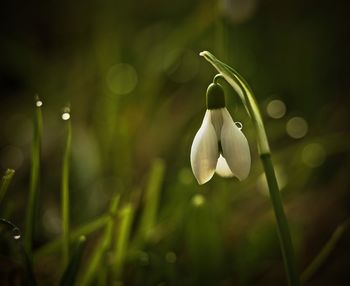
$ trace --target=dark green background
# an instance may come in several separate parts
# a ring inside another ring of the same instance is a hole
[[[282,192],[301,271],[305,269],[334,231],[349,215],[349,9],[348,1],[315,1],[239,0],[225,1],[66,1],[15,1],[0,3],[0,169],[2,174],[7,167],[16,169],[14,180],[1,206],[1,216],[14,222],[23,230],[29,182],[32,120],[34,112],[34,95],[38,93],[43,103],[44,134],[43,139],[40,208],[35,246],[39,247],[59,235],[61,161],[63,153],[64,126],[60,118],[63,107],[70,103],[72,112],[73,142],[71,177],[71,211],[73,227],[89,221],[105,210],[114,191],[120,192],[124,202],[142,195],[150,167],[154,159],[159,157],[165,159],[166,169],[158,217],[158,227],[163,236],[144,250],[149,256],[149,264],[131,262],[126,265],[124,276],[127,285],[285,285],[285,278],[270,203],[257,183],[262,170],[257,154],[252,126],[237,96],[225,85],[228,107],[234,119],[242,122],[251,147],[253,164],[251,176],[242,183],[216,177],[202,188],[198,186],[190,171],[189,155],[191,143],[205,113],[205,91],[215,74],[213,68],[198,55],[200,51],[207,50],[238,70],[252,86],[261,108],[271,142],[274,161],[288,179]],[[322,268],[308,285],[349,285],[348,261],[350,250],[348,229]],[[131,92],[119,95],[111,90],[107,79],[110,68],[119,63],[128,63],[137,74],[137,81]],[[302,162],[302,149],[310,143],[321,144],[326,154],[323,164],[314,169]],[[34,266],[42,286],[57,280],[57,257],[53,256]],[[1,276],[8,277],[20,270],[12,251],[4,241],[1,245]],[[308,132],[303,139],[290,139],[285,130],[286,122],[294,116],[302,116],[308,123]],[[269,118],[266,113],[266,104],[277,97],[287,105],[287,114],[279,120]],[[204,196],[205,204],[197,209],[190,201],[196,193]],[[174,251],[178,257],[175,263],[167,263],[164,257],[168,251]],[[136,208],[135,230],[142,205]],[[91,246],[97,235],[90,239]]]

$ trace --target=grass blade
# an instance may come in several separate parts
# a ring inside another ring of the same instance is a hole
[[[134,212],[133,206],[129,203],[121,210],[119,214],[120,218],[120,224],[116,234],[116,242],[114,248],[114,255],[112,264],[113,270],[113,280],[120,280],[123,266],[128,247],[128,243],[129,239],[133,220]]]
[[[81,236],[79,239],[77,247],[75,251],[72,256],[70,261],[60,281],[60,285],[63,286],[70,286],[75,285],[75,280],[76,282],[77,275],[81,261],[84,248],[85,248],[86,240],[85,236]]]
[[[304,284],[311,279],[322,266],[325,262],[333,250],[346,229],[348,228],[350,223],[350,219],[348,219],[336,228],[332,235],[325,245],[323,247],[319,253],[314,259],[303,273],[302,272],[301,278],[302,284]]]
[[[165,166],[164,161],[160,159],[156,159],[153,163],[150,173],[148,182],[144,204],[144,209],[143,211],[139,229],[136,240],[136,244],[142,243],[150,238],[153,232],[154,227],[158,208],[160,192],[164,176]]]
[[[32,244],[33,238],[35,231],[35,220],[37,212],[38,204],[39,183],[40,171],[40,153],[41,147],[42,125],[42,113],[41,109],[42,103],[37,96],[36,98],[36,108],[35,112],[33,133],[32,148],[32,161],[31,166],[30,187],[28,203],[27,208],[26,219],[24,245],[26,252],[31,260],[32,254]]]
[[[69,205],[69,174],[70,158],[71,148],[72,132],[70,116],[70,112],[69,108],[65,108],[63,115],[62,113],[62,118],[66,123],[66,139],[63,160],[62,167],[61,190],[62,215],[63,245],[62,243],[63,262],[64,267],[66,267],[69,260],[69,255],[70,233],[70,228]]]
[[[71,232],[70,233],[70,242],[71,242],[77,239],[82,235],[88,235],[96,231],[105,226],[108,221],[109,221],[110,215],[102,215],[94,220],[78,228]],[[58,250],[62,247],[63,242],[63,238],[59,236],[59,238],[53,241],[46,244],[36,251],[34,255],[34,260],[35,260],[43,256],[45,256]]]
[[[86,269],[79,285],[91,285],[91,283],[96,274],[99,267],[103,261],[102,261],[105,254],[110,248],[113,234],[113,230],[115,225],[115,217],[117,210],[120,196],[118,195],[113,198],[110,206],[109,211],[111,215],[108,220],[106,225],[104,234],[99,244],[96,246],[95,251],[89,261],[88,265]]]
[[[15,172],[13,169],[7,169],[3,177],[2,178],[0,188],[0,205],[6,193],[11,182],[13,176]]]

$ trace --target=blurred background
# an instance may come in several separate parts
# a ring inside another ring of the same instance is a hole
[[[238,70],[250,84],[256,94],[271,142],[273,157],[296,251],[299,270],[303,272],[333,234],[349,217],[349,121],[349,7],[347,1],[208,0],[174,1],[96,1],[25,1],[15,0],[2,3],[0,13],[0,170],[2,175],[7,168],[15,169],[16,173],[8,191],[0,203],[0,216],[11,221],[24,231],[28,198],[35,105],[34,97],[37,93],[42,101],[43,127],[39,208],[33,251],[38,251],[61,235],[60,192],[62,158],[64,150],[65,125],[61,118],[63,107],[71,105],[72,149],[70,179],[71,225],[73,229],[90,222],[106,212],[112,197],[117,193],[121,195],[121,206],[131,202],[135,213],[131,228],[130,244],[137,235],[143,211],[147,206],[147,187],[152,168],[160,164],[164,170],[156,210],[154,230],[134,255],[127,256],[122,277],[125,285],[287,285],[270,201],[257,151],[253,127],[238,97],[228,85],[223,83],[229,110],[233,118],[243,124],[243,130],[250,143],[253,165],[249,178],[243,182],[216,176],[204,186],[198,186],[190,169],[189,155],[192,142],[205,113],[205,91],[216,72],[198,53],[206,49]],[[306,285],[349,285],[350,231],[345,227],[333,250]],[[16,245],[2,235],[0,259],[2,281],[7,285],[21,285],[17,277],[23,270],[16,253]],[[34,271],[40,286],[56,283],[62,271],[57,265],[61,258],[57,250],[39,255],[34,265]],[[97,231],[89,236],[81,268],[81,274],[103,232]]]

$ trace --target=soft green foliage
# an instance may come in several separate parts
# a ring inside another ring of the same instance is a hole
[[[81,263],[84,247],[85,249],[86,240],[85,236],[81,236],[78,241],[78,244],[76,248],[74,253],[72,255],[69,263],[66,268],[60,281],[60,285],[63,286],[71,286],[76,285],[75,283],[78,271],[82,263]]]
[[[113,276],[113,280],[117,280],[121,278],[121,276],[127,252],[129,242],[132,223],[133,222],[134,212],[133,206],[130,204],[125,205],[120,211],[119,215],[120,219],[120,225],[116,232],[116,236],[114,248],[112,261],[111,263],[113,271],[112,276]]]
[[[100,242],[96,245],[95,249],[91,256],[89,257],[89,261],[79,284],[80,285],[91,285],[93,279],[96,274],[97,270],[103,272],[102,276],[107,276],[107,270],[108,266],[106,262],[107,252],[110,251],[111,245],[113,238],[113,232],[115,228],[117,213],[118,206],[119,204],[120,196],[118,193],[112,200],[110,205],[109,212],[111,216],[106,224],[103,236],[100,238]],[[105,280],[107,278],[100,278]]]
[[[75,258],[75,248],[80,236],[87,237],[80,261],[75,262],[75,284],[80,285],[83,279],[92,285],[158,286],[255,285],[287,285],[269,191],[259,155],[271,150],[276,177],[290,229],[300,273],[310,286],[346,285],[348,277],[349,227],[337,229],[349,216],[349,112],[347,107],[349,93],[346,36],[348,32],[348,1],[341,0],[334,4],[326,2],[234,0],[204,1],[68,1],[5,1],[1,10],[0,99],[0,176],[9,168],[17,171],[5,195],[0,190],[0,217],[17,224],[29,259],[25,263],[18,241],[13,238],[11,230],[0,229],[0,284],[28,284],[30,278],[39,285],[58,285],[64,272],[63,254],[70,250],[70,255],[65,254],[66,266]],[[222,74],[216,79],[225,91],[227,108],[235,121],[241,122],[252,156],[252,168],[248,178],[242,182],[215,176],[206,184],[199,187],[192,173],[189,159],[191,144],[203,118],[206,107],[206,91],[217,71],[197,54],[208,49],[221,62]],[[261,117],[255,118],[242,102],[249,103],[252,89],[256,97]],[[255,127],[261,119],[270,142],[268,147],[261,133],[257,138]],[[72,112],[72,119],[63,122],[61,110],[69,101]],[[33,95],[38,92],[42,100],[33,113]],[[67,148],[67,124],[72,126],[71,147]],[[228,66],[235,67],[252,88],[244,88],[245,81]],[[232,89],[229,77],[236,74]],[[37,119],[41,112],[43,127]]]
[[[146,187],[144,198],[142,215],[140,220],[140,224],[138,230],[138,234],[136,238],[136,247],[140,247],[143,243],[150,239],[154,234],[156,226],[156,217],[158,212],[158,208],[160,197],[161,188],[164,177],[165,167],[164,161],[160,159],[156,159],[152,164],[148,180],[147,189]]]

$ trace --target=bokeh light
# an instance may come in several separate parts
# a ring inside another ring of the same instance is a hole
[[[290,119],[289,119],[286,125],[286,130],[288,135],[293,138],[295,139],[299,139],[303,137],[307,134],[308,130],[308,124],[306,120],[304,118],[300,117],[294,117]]]
[[[283,117],[286,113],[286,106],[284,102],[282,100],[274,99],[275,100],[271,100],[267,105],[266,109],[267,113],[271,118],[278,119]]]
[[[133,91],[136,86],[138,81],[138,77],[135,68],[129,64],[125,63],[120,63],[115,65],[110,68],[107,74],[107,84],[110,90],[114,93],[118,95],[122,95],[127,94]]]
[[[193,196],[192,199],[192,203],[195,207],[199,207],[203,205],[205,202],[205,198],[204,196],[200,194],[197,194]]]
[[[325,160],[326,156],[326,152],[324,147],[321,144],[317,143],[310,143],[303,147],[302,154],[302,160],[304,164],[310,167],[314,168],[319,166],[322,165]]]

